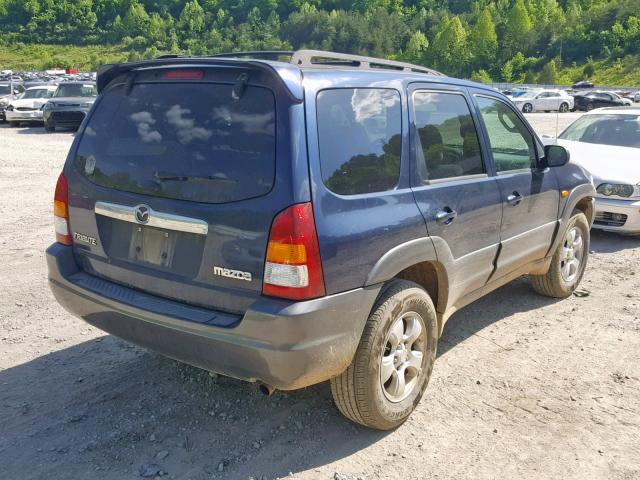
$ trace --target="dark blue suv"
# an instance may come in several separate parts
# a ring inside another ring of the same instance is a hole
[[[47,251],[50,285],[57,299],[67,310],[109,333],[199,367],[260,384],[262,391],[297,389],[329,379],[337,408],[351,420],[376,429],[391,429],[404,421],[420,400],[431,373],[444,323],[456,310],[517,277],[529,274],[536,292],[555,297],[568,297],[580,282],[587,260],[595,191],[586,172],[570,163],[563,147],[543,145],[522,116],[503,95],[485,86],[450,78],[421,66],[315,50],[287,53],[263,52],[205,57],[166,56],[154,60],[103,67],[98,76],[99,97],[80,128],[55,191],[56,242]]]

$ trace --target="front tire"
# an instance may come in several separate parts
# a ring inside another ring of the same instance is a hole
[[[579,285],[585,270],[588,258],[590,245],[590,228],[586,217],[583,213],[579,212],[573,215],[569,221],[563,238],[553,255],[549,271],[543,275],[531,275],[531,282],[535,291],[542,295],[557,298],[565,298],[571,295]]]
[[[533,107],[532,104],[528,103],[527,103],[523,105],[522,111],[525,113],[530,113],[533,111]]]
[[[419,402],[429,381],[436,355],[438,329],[436,313],[433,303],[425,290],[413,282],[402,280],[392,282],[382,293],[368,319],[353,361],[346,371],[331,380],[331,389],[334,401],[341,413],[354,422],[379,430],[390,430],[400,425],[408,418]]]
[[[559,111],[561,113],[565,113],[569,111],[569,105],[566,103],[564,102],[560,104]]]
[[[10,121],[9,123],[10,127],[15,128],[19,127],[20,126],[20,122],[14,121]]]
[[[51,132],[55,132],[55,125],[50,125],[47,123],[45,123],[44,126],[45,131],[51,133]]]

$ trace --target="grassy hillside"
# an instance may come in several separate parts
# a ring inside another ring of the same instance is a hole
[[[593,74],[588,77],[596,86],[620,86],[640,88],[640,55],[629,55],[621,59],[613,60],[592,61],[588,63],[592,68]],[[559,83],[564,84],[570,84],[575,81],[587,78],[584,74],[585,65],[578,65],[559,70]]]
[[[86,46],[30,45],[19,44],[11,46],[0,46],[0,70],[8,69],[19,70],[39,70],[56,66],[67,67],[74,67],[84,71],[92,70],[103,64],[140,58],[142,54],[124,45],[106,46]],[[629,55],[621,59],[610,61],[589,61],[593,74],[589,77],[597,86],[622,86],[640,88],[640,55]],[[558,70],[558,84],[569,84],[588,77],[584,74],[585,64],[568,66]]]
[[[84,71],[92,70],[101,64],[124,61],[128,58],[128,52],[124,46],[74,46],[44,45],[40,44],[32,45],[17,44],[9,46],[0,45],[0,70],[8,69],[25,71],[34,70],[40,70],[58,66],[63,67],[74,67]]]

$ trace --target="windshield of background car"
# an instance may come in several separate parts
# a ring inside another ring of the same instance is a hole
[[[32,90],[27,90],[22,94],[21,99],[28,99],[47,98],[51,97],[53,91],[46,89],[34,89]]]
[[[53,97],[61,98],[62,97],[93,97],[97,96],[97,90],[95,85],[87,84],[62,84],[58,86],[58,87]]]
[[[12,93],[11,92],[10,86],[6,85],[0,85],[0,96],[8,95]]]
[[[209,203],[225,203],[264,195],[270,191],[274,182],[276,137],[275,101],[272,92],[265,88],[248,86],[241,97],[235,101],[232,96],[233,85],[206,83],[150,83],[134,85],[130,93],[126,95],[125,86],[118,86],[105,92],[82,135],[75,161],[77,168],[92,182],[109,188],[161,197]]]
[[[568,127],[558,138],[565,140],[606,145],[640,148],[640,115],[618,114],[602,114],[600,115],[585,115]]]

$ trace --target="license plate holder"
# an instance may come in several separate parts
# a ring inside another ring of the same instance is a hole
[[[152,227],[138,226],[134,225],[131,240],[129,252],[129,258],[136,261],[153,265],[170,268],[172,264],[175,248],[176,235],[172,232]]]

